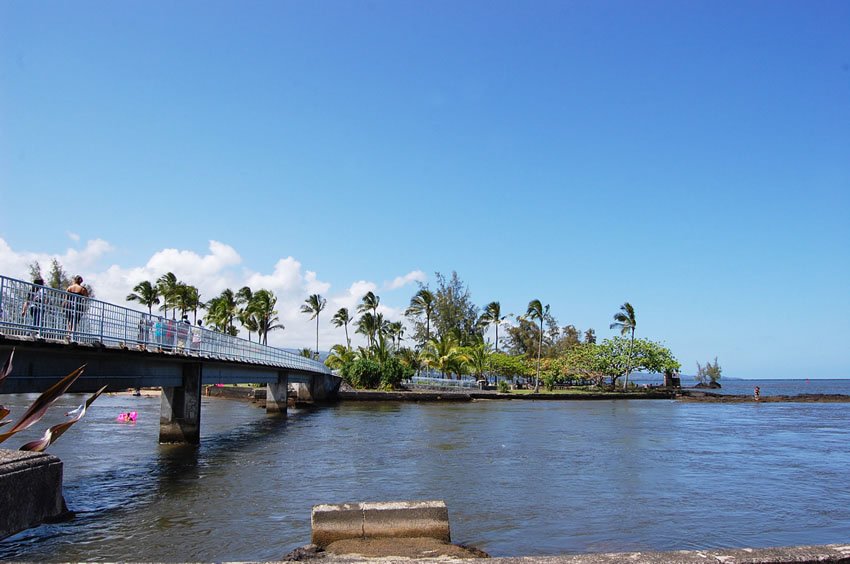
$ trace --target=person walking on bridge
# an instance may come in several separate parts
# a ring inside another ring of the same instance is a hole
[[[32,286],[22,307],[21,315],[25,324],[27,314],[32,315],[32,325],[34,329],[30,331],[31,337],[40,337],[40,327],[42,315],[42,311],[45,299],[44,286],[44,280],[40,277],[36,277],[33,281]]]
[[[82,286],[83,278],[79,275],[75,275],[72,284],[65,290],[71,295],[67,296],[65,307],[65,313],[67,324],[68,335],[66,335],[66,340],[73,340],[76,331],[85,308],[84,300],[89,296],[89,290]]]

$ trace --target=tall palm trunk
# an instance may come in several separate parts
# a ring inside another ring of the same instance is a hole
[[[535,382],[535,387],[534,392],[538,393],[539,391],[540,362],[542,349],[543,325],[543,320],[541,316],[540,330],[540,334],[538,347],[537,364],[537,368]]]
[[[634,337],[634,328],[631,329],[630,343],[629,354],[627,364],[627,368],[625,377],[624,382],[624,390],[628,390],[628,383],[631,367],[633,355]]]
[[[315,352],[317,360],[319,356],[319,314],[317,311],[316,316],[316,320],[317,324],[316,331],[316,347]]]

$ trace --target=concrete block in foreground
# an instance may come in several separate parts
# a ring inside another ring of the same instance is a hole
[[[6,450],[0,449],[0,527],[0,539],[4,538],[31,527],[60,518],[68,513],[62,492],[63,465],[60,459],[49,454]]]
[[[312,529],[312,543],[323,548],[334,541],[357,538],[402,538],[425,537],[451,542],[447,507],[444,501],[399,501],[395,502],[371,502],[317,505],[313,507],[311,519]]]

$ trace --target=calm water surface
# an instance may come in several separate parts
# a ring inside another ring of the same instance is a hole
[[[473,544],[496,556],[615,551],[848,542],[850,527],[850,406],[846,404],[777,403],[728,405],[648,401],[557,402],[499,401],[465,404],[347,404],[310,411],[291,411],[288,420],[270,416],[250,404],[204,398],[200,448],[158,446],[159,398],[104,396],[93,405],[88,415],[49,450],[65,462],[65,497],[77,516],[71,522],[32,529],[0,542],[0,559],[41,561],[190,560],[270,560],[310,541],[310,509],[313,504],[368,500],[445,499],[449,507],[453,540]],[[4,446],[14,449],[63,416],[57,405],[34,432],[17,436]],[[33,396],[4,396],[2,401],[20,415]],[[141,416],[136,424],[117,424],[116,414],[133,409]],[[67,407],[82,402],[81,395],[62,398]]]

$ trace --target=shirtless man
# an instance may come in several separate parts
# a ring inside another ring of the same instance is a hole
[[[73,283],[65,290],[71,294],[66,302],[65,307],[65,313],[68,324],[69,338],[72,337],[83,314],[83,301],[89,294],[88,290],[82,285],[83,278],[77,274],[73,279]]]

